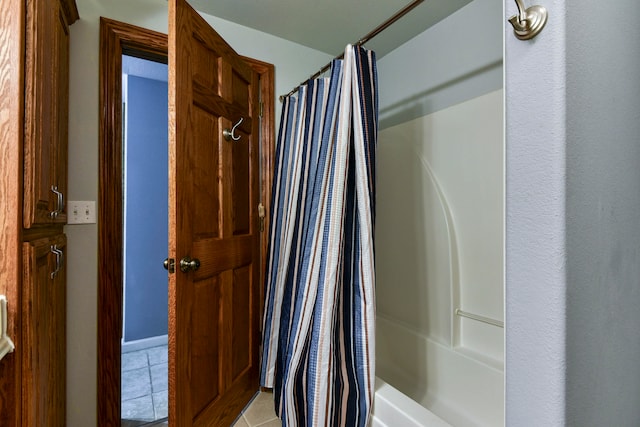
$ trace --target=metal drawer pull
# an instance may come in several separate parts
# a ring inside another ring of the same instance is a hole
[[[54,279],[59,272],[62,268],[64,263],[64,254],[62,250],[57,247],[57,245],[52,245],[50,248],[51,252],[56,256],[56,265],[55,269],[50,275],[51,279]]]
[[[58,191],[58,189],[57,185],[52,185],[51,187],[51,191],[57,196],[56,205],[56,209],[50,212],[50,217],[53,219],[57,218],[58,215],[63,212],[64,208],[64,197],[62,192]]]

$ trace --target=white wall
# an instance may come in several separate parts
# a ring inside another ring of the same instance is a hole
[[[81,19],[71,27],[69,155],[69,200],[98,200],[98,134],[99,112],[98,98],[99,60],[99,17],[103,16],[166,33],[167,29],[167,2],[163,0],[76,0]],[[96,225],[72,225],[65,228],[68,238],[68,278],[67,341],[67,426],[94,426],[97,403],[96,376],[97,346],[97,230]],[[222,36],[241,54],[276,65],[276,94],[287,92],[319,67],[331,59],[329,55],[262,33],[209,16],[205,16]]]
[[[564,0],[545,2],[551,18],[541,34],[531,41],[523,42],[515,38],[510,24],[504,21],[505,34],[506,152],[506,278],[505,284],[506,328],[505,368],[506,372],[506,425],[522,426],[564,425],[565,327],[565,288],[566,266],[565,233],[565,60]],[[505,0],[507,16],[516,14],[515,5]]]
[[[506,329],[506,391],[507,425],[528,426],[553,425],[585,426],[636,425],[640,422],[640,256],[640,148],[638,142],[640,131],[640,39],[635,0],[615,2],[549,0],[543,4],[550,11],[547,26],[535,40],[519,42],[506,22],[507,214]],[[505,0],[508,15],[516,13],[513,2]]]

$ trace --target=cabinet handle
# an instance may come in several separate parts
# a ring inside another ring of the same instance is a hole
[[[51,279],[54,279],[59,272],[63,266],[64,262],[64,254],[61,249],[58,248],[57,245],[52,245],[50,248],[51,252],[56,256],[56,265],[55,269],[50,275]]]
[[[63,212],[64,208],[64,197],[62,192],[58,191],[58,189],[57,185],[52,185],[51,187],[51,191],[57,196],[56,205],[56,209],[50,212],[50,217],[53,219],[57,218],[58,215]]]

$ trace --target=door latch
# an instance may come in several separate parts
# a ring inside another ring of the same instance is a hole
[[[172,274],[175,273],[175,259],[171,258],[166,258],[163,263],[163,267],[170,273]]]

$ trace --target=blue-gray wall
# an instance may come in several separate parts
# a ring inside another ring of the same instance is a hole
[[[125,313],[124,340],[131,341],[167,334],[167,273],[161,264],[167,255],[168,193],[168,150],[167,143],[168,91],[166,82],[128,75],[128,101],[126,107],[127,123],[125,213]]]
[[[519,427],[556,426],[640,426],[640,244],[640,64],[640,33],[636,0],[601,2],[594,0],[546,0],[543,5],[550,11],[547,25],[535,39],[525,42],[515,39],[506,21],[506,148],[506,262],[506,425]],[[514,1],[504,0],[509,15],[515,13]]]
[[[566,224],[567,259],[566,322],[567,379],[566,384],[566,426],[640,426],[640,86],[640,28],[637,22],[640,17],[637,0],[622,0],[610,3],[591,0],[568,0],[566,8]]]

